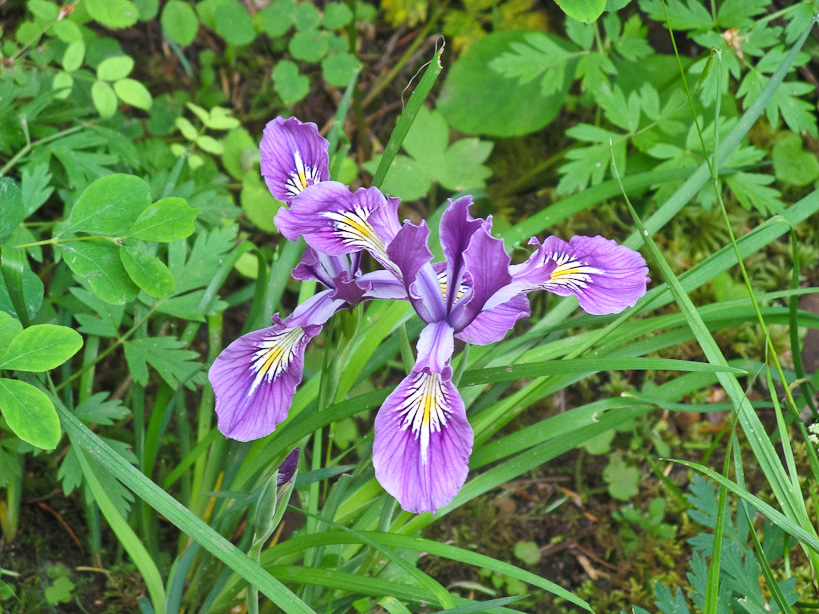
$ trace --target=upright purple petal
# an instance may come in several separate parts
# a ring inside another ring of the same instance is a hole
[[[329,168],[328,141],[321,136],[315,123],[304,123],[295,118],[286,119],[277,117],[266,125],[260,145],[261,155],[261,173],[274,197],[281,201],[288,203],[298,194],[311,185],[329,180]]]
[[[505,302],[479,313],[471,323],[455,335],[458,338],[476,345],[488,345],[501,340],[514,326],[517,320],[530,315],[529,302],[525,294],[520,294]]]
[[[293,199],[290,209],[280,209],[275,218],[276,228],[292,242],[302,235],[308,244],[318,251],[331,255],[341,255],[366,250],[385,266],[390,267],[385,248],[400,228],[397,216],[398,199],[388,199],[376,188],[361,188],[352,193],[346,185],[333,181],[326,181],[310,187]]]
[[[442,289],[437,275],[431,263],[432,255],[428,243],[430,232],[423,220],[419,226],[406,221],[387,249],[388,257],[396,266],[407,291],[408,297],[419,316],[427,323],[445,320],[447,312]]]
[[[449,362],[452,351],[452,328],[441,322],[426,326],[418,345],[419,359],[415,367],[386,400],[376,417],[373,456],[376,477],[382,486],[399,501],[403,509],[415,513],[432,512],[451,502],[466,480],[474,437],[465,413],[464,404],[451,379],[452,372]]]
[[[244,335],[225,348],[213,363],[209,372],[209,378],[215,393],[218,428],[226,437],[243,441],[249,441],[268,435],[286,418],[296,389],[302,378],[304,350],[309,340],[320,332],[321,325],[290,326],[275,314],[274,326]]]
[[[486,221],[473,218],[468,211],[473,201],[471,196],[465,196],[453,201],[449,199],[449,204],[441,219],[440,226],[440,239],[447,265],[447,287],[460,288],[465,272],[463,257],[473,235],[485,225]],[[450,293],[447,297],[447,306],[450,311],[458,297],[456,293]]]

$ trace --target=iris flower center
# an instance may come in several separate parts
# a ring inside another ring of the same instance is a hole
[[[301,327],[298,326],[275,332],[263,339],[257,346],[257,350],[254,354],[251,368],[256,374],[253,384],[248,392],[248,396],[252,394],[261,382],[266,378],[268,382],[274,381],[287,370],[296,353],[298,344],[306,335]]]

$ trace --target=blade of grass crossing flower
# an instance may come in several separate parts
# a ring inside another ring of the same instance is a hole
[[[815,537],[815,531],[808,516],[804,499],[799,491],[793,492],[788,478],[783,469],[778,456],[765,431],[764,427],[748,401],[744,391],[733,374],[719,372],[717,376],[727,395],[734,405],[740,423],[747,436],[756,457],[779,503],[783,508],[787,517],[811,532]],[[652,237],[633,207],[626,193],[622,192],[631,214],[665,281],[673,293],[677,303],[687,320],[709,362],[723,366],[727,364],[724,356],[708,330],[700,315],[654,242]],[[619,173],[613,162],[613,171],[619,180]]]
[[[413,92],[391,135],[373,179],[372,186],[380,187],[412,124],[418,112],[442,70],[441,58],[444,48],[436,50],[433,58],[429,63],[418,85]]]
[[[343,95],[336,112],[328,135],[328,140],[329,144],[328,149],[332,158],[330,165],[331,169],[336,165],[336,157],[344,153],[338,150],[339,139],[343,129],[343,125],[349,109],[352,98],[353,92],[357,86],[360,69],[356,69]],[[331,174],[331,179],[337,178]]]
[[[277,580],[249,560],[245,554],[193,514],[129,463],[67,410],[56,396],[50,395],[60,415],[63,426],[76,446],[92,456],[103,465],[126,486],[160,513],[169,521],[250,582],[288,614],[309,614],[313,611]]]
[[[162,579],[154,561],[135,533],[121,515],[96,476],[95,472],[81,447],[77,445],[73,436],[70,437],[85,480],[94,496],[96,502],[109,525],[116,535],[119,542],[128,553],[145,582],[154,610],[158,612],[165,612],[165,594]]]

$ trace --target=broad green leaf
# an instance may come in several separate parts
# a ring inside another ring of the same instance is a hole
[[[11,342],[23,329],[22,324],[8,313],[4,311],[0,311],[0,357],[3,355]]]
[[[44,285],[41,279],[27,267],[22,271],[22,295],[23,303],[29,318],[33,318],[38,312],[41,307],[44,296]],[[0,310],[10,313],[16,313],[16,309],[7,289],[5,280],[0,274]]]
[[[125,78],[133,69],[134,65],[134,61],[129,55],[119,55],[106,58],[97,66],[97,78],[106,81],[115,81]]]
[[[150,204],[150,191],[145,181],[135,175],[111,174],[97,180],[85,189],[75,204],[70,214],[66,231],[73,232],[79,231],[114,236],[120,236],[125,234]]]
[[[74,273],[87,278],[94,293],[101,299],[112,304],[122,304],[134,300],[138,294],[139,289],[133,282],[124,267],[119,256],[119,246],[109,241],[93,240],[95,241],[75,241],[61,245],[64,260]]]
[[[135,247],[126,247],[120,248],[120,257],[125,268],[133,281],[148,294],[156,298],[161,298],[174,293],[175,289],[175,281],[170,271],[159,259]]]
[[[92,100],[101,117],[106,118],[112,117],[116,112],[118,103],[118,99],[111,86],[107,82],[99,81],[95,81],[91,88]]]
[[[84,41],[81,39],[70,43],[66,48],[62,60],[62,65],[65,71],[70,72],[78,70],[82,65],[85,55],[86,48]]]
[[[127,28],[132,26],[137,22],[139,14],[135,5],[130,0],[85,0],[85,7],[91,17],[95,20],[108,28],[117,29]]]
[[[82,33],[78,25],[73,21],[68,19],[64,19],[57,22],[52,26],[54,34],[62,41],[68,43],[72,43],[82,39]],[[48,4],[53,4],[49,2]]]
[[[52,89],[56,91],[55,97],[59,99],[67,99],[70,95],[73,87],[74,79],[69,73],[61,71],[55,74],[52,83]]]
[[[318,27],[321,20],[321,16],[318,10],[312,3],[300,1],[296,3],[292,11],[292,17],[293,23],[297,30],[304,30]]]
[[[163,8],[161,19],[161,25],[168,37],[180,44],[184,46],[190,45],[193,41],[198,31],[199,24],[197,16],[190,4],[177,0],[170,0]]]
[[[82,346],[83,342],[80,334],[68,327],[49,324],[40,324],[28,327],[14,337],[11,341],[6,351],[0,357],[0,368],[10,370],[32,371],[37,372],[51,370],[62,364],[73,356]]]
[[[317,64],[329,49],[329,42],[325,31],[321,31],[317,29],[305,29],[295,33],[290,40],[288,47],[290,53],[295,59]]]
[[[214,8],[215,24],[215,31],[229,43],[233,45],[247,45],[254,40],[256,32],[247,9],[237,0],[228,0],[219,4]]]
[[[589,23],[594,22],[603,12],[606,8],[607,0],[556,0],[559,7],[570,17],[578,21]]]
[[[115,82],[113,86],[114,90],[119,98],[124,102],[132,106],[148,111],[152,105],[152,96],[145,86],[137,80],[129,78],[124,78]]]
[[[260,229],[267,232],[276,232],[274,217],[283,203],[275,199],[260,178],[257,171],[249,171],[242,179],[242,187],[240,195],[240,202],[249,220]]]
[[[230,110],[222,107],[214,107],[210,109],[209,116],[203,120],[206,126],[215,130],[228,130],[237,128],[241,126],[241,122],[236,118],[230,116]]]
[[[275,88],[285,104],[291,105],[303,99],[309,91],[309,79],[305,76],[300,74],[295,63],[289,60],[281,60],[276,65],[272,73]]]
[[[61,436],[60,422],[53,404],[45,394],[30,384],[16,380],[5,378],[0,378],[0,411],[10,429],[21,439],[36,447],[44,449],[55,449],[60,440]]]
[[[196,138],[196,143],[200,148],[209,153],[216,155],[220,155],[224,153],[224,147],[221,142],[210,136],[206,135],[202,135]]]
[[[525,44],[527,31],[517,30],[492,33],[483,37],[468,49],[450,68],[437,105],[451,127],[468,134],[484,134],[498,136],[514,136],[536,131],[550,123],[557,115],[562,106],[574,74],[574,63],[567,61],[561,91],[547,97],[541,94],[540,83],[536,80],[520,85],[517,79],[508,77],[489,68],[491,62],[517,45]]]
[[[247,171],[254,167],[252,163],[254,159],[258,160],[258,145],[246,129],[242,127],[238,127],[231,130],[226,134],[223,140],[224,151],[221,158],[226,170],[236,179],[242,179]]]
[[[25,209],[23,201],[22,191],[15,181],[9,177],[2,177],[0,180],[0,212],[0,238],[7,236],[14,232],[18,226],[25,218]]]
[[[397,155],[393,159],[380,186],[384,192],[401,198],[408,201],[422,198],[431,190],[432,183],[415,159],[402,155]],[[364,164],[364,169],[375,175],[383,156],[379,155],[372,160]]]
[[[44,0],[29,0],[25,4],[32,14],[44,21],[49,21],[57,19],[59,15],[59,6],[55,3]]]
[[[338,29],[350,22],[354,15],[346,3],[338,2],[329,2],[324,6],[322,18],[323,24],[326,28],[333,30]]]
[[[774,171],[777,179],[786,183],[798,186],[805,186],[816,180],[819,175],[819,161],[814,153],[804,150],[801,137],[797,134],[790,133],[778,141],[773,149],[772,156],[774,164]]]
[[[345,51],[326,56],[322,61],[322,73],[325,80],[330,84],[339,87],[346,87],[354,77],[356,72],[361,69],[361,62],[353,55]]]
[[[159,0],[133,0],[134,3],[138,11],[139,20],[145,22],[150,21],[155,18],[159,11]]]
[[[193,223],[199,212],[196,208],[190,207],[184,199],[176,197],[168,197],[148,206],[139,216],[126,236],[147,241],[169,242],[185,238],[193,234],[195,228]]]
[[[263,31],[271,38],[277,38],[283,35],[289,29],[292,24],[292,16],[295,4],[292,0],[274,0],[271,4],[258,13],[256,17]]]

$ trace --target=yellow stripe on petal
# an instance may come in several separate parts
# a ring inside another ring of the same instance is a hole
[[[550,257],[557,263],[557,267],[552,271],[549,281],[542,284],[542,287],[548,288],[557,286],[561,286],[573,290],[580,290],[588,286],[592,281],[590,275],[603,273],[603,271],[594,267],[588,266],[564,253],[560,254],[554,254]]]
[[[273,333],[259,343],[253,357],[251,369],[257,374],[248,392],[249,397],[265,379],[269,382],[273,381],[286,371],[295,356],[300,342],[306,335],[301,327],[297,326],[292,328],[287,328]]]
[[[401,426],[402,430],[410,428],[419,441],[422,463],[426,466],[428,459],[428,451],[431,434],[440,431],[446,424],[449,411],[445,404],[445,399],[441,375],[436,373],[417,372],[414,376],[414,381],[410,384],[408,394],[402,403],[396,409],[404,418]]]
[[[386,251],[386,246],[384,242],[378,235],[368,219],[373,212],[362,207],[357,207],[351,211],[342,210],[337,212],[332,211],[323,213],[326,218],[332,220],[336,235],[349,246],[359,249],[366,249],[380,257],[385,261],[389,260]]]

